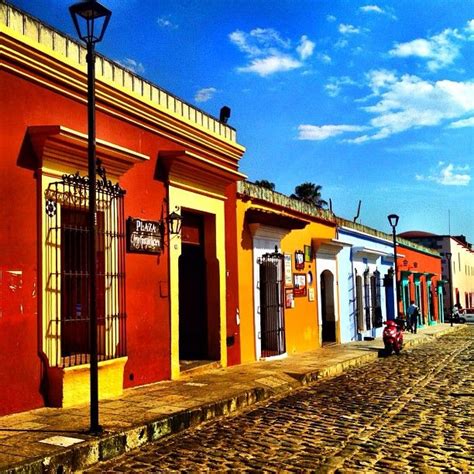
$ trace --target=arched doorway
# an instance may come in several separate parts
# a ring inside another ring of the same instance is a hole
[[[335,311],[334,288],[334,275],[328,270],[326,270],[321,273],[320,279],[321,297],[322,332],[322,342],[336,342],[336,322]]]

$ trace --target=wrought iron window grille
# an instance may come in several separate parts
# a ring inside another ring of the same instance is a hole
[[[88,242],[89,228],[87,224],[89,179],[77,173],[63,175],[60,181],[51,183],[45,191],[45,203],[46,223],[43,261],[45,281],[44,285],[43,348],[51,366],[66,367],[89,363],[89,255]],[[125,190],[108,180],[104,169],[99,165],[98,173],[101,179],[97,181],[97,243],[96,254],[97,276],[97,293],[98,361],[126,356],[125,266],[125,229],[123,205]]]

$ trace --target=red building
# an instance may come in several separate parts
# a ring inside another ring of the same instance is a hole
[[[414,243],[398,237],[397,254],[398,278],[400,289],[400,293],[401,301],[399,301],[400,308],[401,313],[406,315],[411,301],[414,301],[420,310],[419,326],[429,325],[444,321],[443,282],[442,276],[441,257],[437,251]]]
[[[99,380],[101,397],[120,394],[123,388],[179,377],[180,373],[202,360],[221,366],[240,362],[236,248],[235,183],[244,177],[238,171],[238,162],[245,149],[237,143],[235,129],[99,55],[96,62],[97,156],[102,164],[98,174],[97,306],[98,322]],[[0,163],[1,230],[0,235],[0,377],[3,382],[0,394],[0,415],[47,405],[66,406],[87,400],[89,388],[87,197],[87,110],[85,49],[75,41],[13,7],[2,3],[0,41],[1,158]],[[172,211],[182,216],[182,235],[171,236],[165,224]]]

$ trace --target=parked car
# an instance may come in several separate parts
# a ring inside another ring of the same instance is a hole
[[[466,322],[469,322],[474,323],[474,308],[467,308],[469,309],[465,309],[464,312],[463,316]]]

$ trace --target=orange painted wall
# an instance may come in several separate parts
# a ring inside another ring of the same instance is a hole
[[[312,238],[330,239],[336,237],[336,231],[335,227],[319,223],[310,223],[305,229],[293,231],[282,239],[282,252],[292,254],[293,273],[307,273],[311,271],[313,275],[313,281],[308,287],[307,294],[310,286],[314,289],[315,301],[309,301],[308,295],[299,297],[295,297],[295,307],[290,309],[285,309],[286,347],[288,354],[307,351],[317,348],[320,344],[318,317],[319,297],[317,293],[317,271],[315,259],[310,262],[305,263],[305,270],[296,270],[294,267],[294,252],[297,250],[304,250],[305,245],[311,246],[311,242]]]
[[[239,266],[238,271],[239,312],[240,314],[240,339],[241,361],[243,363],[255,361],[256,357],[255,347],[254,306],[254,299],[253,262],[252,239],[250,232],[244,226],[245,209],[249,206],[237,199],[237,226],[238,262]]]
[[[286,350],[288,354],[307,351],[319,347],[318,304],[318,296],[316,290],[316,276],[317,272],[314,258],[311,263],[306,263],[303,271],[296,271],[294,267],[294,251],[299,250],[304,250],[304,245],[310,245],[313,238],[335,238],[335,227],[331,225],[312,221],[305,229],[292,231],[281,240],[281,251],[292,255],[293,272],[300,273],[306,273],[311,270],[313,274],[313,281],[310,287],[314,288],[315,300],[309,302],[308,295],[295,298],[295,308],[285,309]],[[237,199],[237,217],[239,276],[239,303],[240,315],[241,359],[243,363],[255,361],[256,356],[255,341],[254,307],[253,254],[253,240],[245,221],[245,211],[254,204]],[[259,206],[272,210],[271,204],[266,205],[259,202]]]
[[[228,218],[226,220],[226,285],[227,293],[226,298],[227,320],[226,334],[227,338],[227,361],[228,365],[235,365],[240,363],[241,359],[240,342],[241,338],[240,333],[240,327],[237,320],[239,303],[238,278],[238,263],[236,215],[236,184],[227,186],[227,199],[225,203],[226,214]]]

